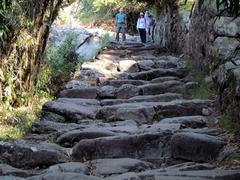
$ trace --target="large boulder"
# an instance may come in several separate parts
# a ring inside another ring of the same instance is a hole
[[[240,18],[227,17],[223,17],[223,16],[221,17],[216,19],[216,21],[214,25],[214,29],[217,34],[221,36],[226,36],[237,37],[240,33]]]
[[[214,50],[216,54],[217,57],[224,60],[228,59],[234,56],[240,45],[240,43],[237,39],[228,37],[218,37],[214,42]]]
[[[133,60],[123,60],[119,62],[119,70],[122,72],[138,72],[139,70],[137,62]]]

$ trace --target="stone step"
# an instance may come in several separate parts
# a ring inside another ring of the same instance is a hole
[[[121,175],[108,177],[107,180],[113,180],[134,179],[149,179],[149,176],[151,179],[164,180],[202,180],[217,179],[236,180],[240,178],[240,175],[239,170],[225,170],[220,168],[216,168],[213,166],[209,164],[187,163],[183,163],[185,164],[179,164],[175,166],[170,167],[151,170],[147,170],[143,172],[135,173],[136,172],[126,173]]]
[[[39,167],[41,168],[60,163],[67,162],[69,159],[67,152],[67,150],[55,144],[49,143],[30,144],[23,142],[25,141],[20,141],[18,142],[9,143],[5,142],[0,142],[0,160],[2,163],[6,163],[14,167],[19,168],[31,168],[33,169]]]
[[[85,62],[81,65],[81,69],[84,70],[92,70],[100,73],[105,74],[113,73],[118,71],[118,65],[119,67],[118,63],[111,60],[103,59],[105,60],[96,60],[93,62]]]
[[[169,131],[165,131],[154,134],[133,135],[129,136],[117,136],[92,139],[83,140],[74,146],[72,153],[72,157],[75,161],[79,161],[81,162],[87,160],[105,159],[110,158],[131,158],[143,160],[154,161],[158,163],[162,163],[166,157],[169,157],[169,143],[172,135]]]
[[[140,160],[128,158],[121,158],[119,159],[99,159],[91,161],[90,163],[93,170],[93,175],[98,176],[105,177],[113,175],[121,174],[129,172],[139,172],[150,169],[154,166],[150,163],[145,162]]]
[[[158,68],[160,69],[156,69],[148,71],[141,72],[135,73],[130,73],[128,76],[129,79],[138,80],[145,80],[150,81],[154,79],[159,77],[170,76],[175,76],[181,78],[185,77],[188,74],[186,69],[178,69],[180,68],[175,69],[175,68],[168,69]]]
[[[24,178],[32,176],[37,175],[37,172],[34,173],[34,172],[26,170],[16,168],[6,164],[0,164],[0,179],[2,179],[3,178],[4,180],[3,176],[13,176],[20,177]],[[10,178],[8,179],[10,180]]]
[[[77,89],[88,88],[95,87],[97,86],[96,81],[82,81],[76,80],[72,80],[68,82],[65,87],[67,89]]]
[[[83,81],[96,81],[100,78],[104,78],[106,76],[102,73],[100,73],[96,71],[92,70],[79,70],[75,72],[75,78],[77,78]]]
[[[203,116],[186,116],[182,117],[178,117],[162,119],[159,123],[160,125],[163,124],[179,124],[182,126],[180,127],[189,128],[202,128],[207,126],[207,122],[208,122],[207,118]]]
[[[56,143],[60,144],[61,146],[68,147],[73,147],[75,144],[84,139],[95,139],[100,137],[104,137],[113,136],[117,134],[110,132],[112,131],[104,130],[106,131],[91,130],[93,131],[87,130],[75,130],[68,132],[64,134],[63,134],[57,138]]]
[[[170,60],[158,60],[156,61],[155,62],[155,67],[158,68],[163,68],[167,69],[172,68],[177,68],[178,66],[178,61]]]
[[[159,122],[151,124],[151,125],[144,124],[139,127],[139,131],[136,133],[155,133],[160,131],[167,130],[171,131],[175,133],[180,131],[181,132],[185,130],[186,127],[188,131],[188,132],[195,131],[197,127],[198,129],[199,130],[207,126],[207,118],[203,116],[182,116],[184,117],[180,117],[168,118],[164,119]],[[207,128],[204,132],[203,130],[202,133],[210,133],[213,132]],[[207,130],[208,130],[210,131],[208,132]]]
[[[26,179],[29,180],[102,180],[102,178],[94,176],[90,176],[84,175],[77,173],[68,173],[60,172],[58,173],[47,173],[36,176],[30,177]]]
[[[186,90],[185,85],[185,84],[180,81],[173,80],[171,81],[166,81],[162,83],[156,83],[148,84],[140,86],[139,85],[140,93],[138,94],[143,95],[155,95],[167,93],[182,93]]]
[[[96,100],[85,99],[73,98],[60,98],[51,102],[46,102],[48,103],[44,104],[43,109],[45,111],[49,111],[60,115],[64,117],[69,121],[67,122],[77,122],[78,120],[87,119],[96,119],[96,115],[100,107],[100,102]]]
[[[97,97],[98,88],[96,87],[92,87],[90,88],[73,89],[69,89],[61,91],[59,95],[57,96],[60,98],[75,98],[92,99],[96,99]]]
[[[66,134],[67,135],[70,133],[71,136],[71,132],[82,132],[84,133],[89,132],[90,134],[95,131],[96,132],[97,131],[100,133],[106,133],[112,132],[112,134],[121,134],[119,135],[126,134],[133,134],[138,131],[138,127],[135,121],[130,120],[108,123],[103,123],[102,121],[98,120],[81,120],[78,124],[74,123],[64,123],[54,122],[43,120],[45,121],[39,121],[33,124],[33,127],[31,133],[36,134],[44,135],[45,134],[53,134],[54,136],[53,140],[54,140],[63,135],[63,138]]]
[[[179,99],[182,99],[183,96],[181,94],[173,93],[164,93],[166,94],[154,95],[150,95],[136,96],[129,99],[107,99],[100,101],[101,106],[107,106],[121,104],[125,103],[144,102],[167,102]]]
[[[113,87],[118,88],[125,84],[129,84],[137,86],[143,85],[148,83],[148,81],[136,80],[106,80],[101,82],[100,81],[100,86],[115,86]]]
[[[194,133],[189,133],[180,133],[174,134],[171,140],[171,142],[172,156],[175,158],[199,162],[208,162],[215,159],[218,155],[218,154],[225,144],[221,139],[217,137],[204,134]]]
[[[168,81],[175,81],[173,80],[178,81],[180,80],[180,78],[173,76],[167,76],[165,77],[159,77],[154,79],[149,82],[152,83],[162,83]]]
[[[68,162],[66,163],[57,164],[50,166],[47,170],[46,168],[45,173],[56,173],[54,174],[63,173],[76,173],[84,175],[90,175],[90,170],[85,164],[78,162]]]
[[[204,100],[174,100],[176,101],[166,102],[159,102],[161,103],[154,102],[134,103],[127,103],[109,106],[105,106],[100,109],[97,115],[98,118],[110,121],[122,120],[126,120],[130,119],[136,121],[136,122],[141,124],[146,123],[151,123],[154,121],[159,121],[162,119],[166,118],[182,116],[186,116],[203,115],[203,111],[204,109],[209,107],[210,105],[210,101]]]

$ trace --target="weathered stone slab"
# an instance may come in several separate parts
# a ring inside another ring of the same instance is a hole
[[[114,158],[129,158],[159,161],[163,158],[169,156],[169,146],[168,144],[170,140],[172,134],[167,131],[155,134],[145,134],[141,135],[123,136],[107,137],[94,139],[84,140],[80,141],[73,149],[72,157],[78,161],[83,161],[84,159],[89,160],[99,159]]]
[[[14,176],[2,176],[1,175],[0,180],[25,180],[25,178],[18,177]]]
[[[89,168],[84,164],[79,162],[71,162],[67,163],[57,164],[49,167],[46,171],[46,173],[56,173],[54,174],[61,173],[74,173],[83,174],[87,175],[90,174]]]
[[[75,98],[92,99],[96,99],[97,97],[97,93],[98,89],[96,88],[83,88],[79,89],[70,89],[61,91],[58,97],[63,98]]]
[[[42,111],[41,114],[41,120],[44,121],[42,120],[46,121],[61,122],[65,122],[66,120],[63,116],[59,115],[58,114],[47,111]]]
[[[91,160],[91,164],[93,169],[93,175],[100,176],[107,176],[116,174],[120,174],[130,172],[139,172],[144,170],[151,169],[152,165],[149,163],[135,159],[126,158],[122,158],[120,159],[100,159],[92,161]]]
[[[79,129],[81,126],[79,124],[73,123],[64,123],[49,121],[44,120],[42,121],[38,121],[34,123],[32,128],[31,131],[32,133],[41,134],[55,133],[60,134],[65,132],[70,131],[77,129]]]
[[[95,86],[96,86],[96,82],[92,81],[82,81],[76,80],[72,80],[68,82],[65,87],[67,89],[78,89],[89,88]]]
[[[109,99],[114,98],[116,98],[116,88],[112,86],[108,85],[106,86],[104,86],[99,89],[98,93],[98,97],[102,99],[107,98],[111,98]]]
[[[62,98],[61,98],[54,101],[44,104],[43,109],[43,110],[53,112],[57,114],[61,115],[66,118],[69,122],[79,120],[88,118],[93,119],[95,119],[96,115],[97,112],[100,106],[100,105],[99,101],[95,100],[80,99]]]
[[[64,149],[59,146],[55,144],[46,143],[34,144],[25,144],[24,142],[8,143],[1,142],[0,145],[0,160],[1,162],[9,164],[15,167],[23,168],[24,167],[34,168],[39,167],[49,166],[51,165],[60,163],[65,162],[69,159]]]
[[[150,60],[141,60],[143,61],[138,61],[138,65],[141,71],[145,71],[150,70],[154,68],[155,68],[155,64],[154,61]]]
[[[172,68],[176,68],[178,66],[177,61],[173,61],[172,59],[172,61],[166,60],[159,60],[155,62],[155,66],[158,68],[167,68],[165,69]]]
[[[147,103],[138,104],[140,103],[125,103],[123,104],[116,105],[110,106],[106,106],[102,108],[101,109],[98,113],[97,116],[98,118],[111,121],[124,120],[128,120],[130,119],[135,121],[139,123],[143,123],[152,122],[155,114],[156,114],[152,104],[151,103],[145,104]]]
[[[101,83],[102,86],[110,85],[108,86],[113,86],[117,88],[118,88],[125,84],[129,84],[137,86],[143,85],[149,82],[145,81],[139,80],[106,80],[102,82]]]
[[[0,180],[2,176],[10,176],[23,177],[27,177],[35,175],[35,174],[29,171],[15,168],[9,165],[5,164],[0,164],[0,177],[1,175]]]
[[[106,131],[94,130],[90,131],[78,130],[72,130],[74,131],[68,132],[66,133],[61,135],[61,136],[57,138],[56,142],[61,145],[65,147],[72,147],[81,140],[86,139],[94,139],[99,137],[103,137],[114,136],[115,134],[110,131],[104,130]]]
[[[160,124],[179,124],[183,127],[198,128],[206,127],[207,123],[207,121],[206,117],[200,116],[186,116],[184,117],[177,117],[164,119],[160,121]]]
[[[178,158],[188,160],[200,162],[207,162],[212,160],[216,158],[221,149],[224,145],[225,143],[218,138],[214,136],[212,136],[196,133],[178,133],[174,135],[173,136],[171,142],[172,155],[174,158]]]
[[[129,99],[109,99],[103,100],[101,101],[101,105],[104,106],[115,105],[125,103],[129,103],[140,102],[138,103],[145,102],[168,102],[173,100],[182,99],[182,95],[181,94],[173,93],[166,93],[157,95],[152,95],[136,96]]]
[[[81,175],[83,174],[75,173],[64,173],[60,172],[58,173],[48,173],[36,176],[30,177],[26,180],[101,180],[102,178],[97,177],[93,176]]]
[[[176,81],[181,80],[177,77],[172,76],[168,76],[166,77],[159,77],[152,80],[151,81],[150,83],[162,83],[166,81],[171,81],[175,80]]]
[[[170,167],[151,170],[147,170],[143,172],[137,173],[132,172],[130,173],[126,173],[121,175],[108,177],[107,180],[115,180],[130,179],[134,179],[138,180],[152,178],[150,179],[165,180],[199,180],[220,179],[231,179],[235,180],[239,179],[240,175],[239,171],[237,170],[226,170],[218,168],[214,168],[214,167],[208,164],[197,164],[185,163],[183,164],[179,164],[175,166]]]
[[[148,81],[159,77],[168,76],[175,76],[181,78],[185,77],[187,74],[187,73],[186,69],[168,69],[158,68],[160,69],[155,69],[153,70],[129,74],[128,77],[129,79],[140,80],[148,80]]]
[[[138,86],[136,86],[129,84],[124,84],[126,85],[122,85],[119,89],[117,89],[116,95],[117,93],[117,98],[120,99],[128,99],[135,96],[139,95],[139,90]]]
[[[139,85],[140,90],[140,94],[143,95],[154,95],[161,94],[169,92],[170,93],[182,93],[184,91],[185,87],[183,83],[179,81],[165,81],[167,82],[159,83],[148,84],[140,86]]]
[[[204,108],[208,108],[211,104],[211,101],[207,100],[175,100],[177,101],[173,101],[155,105],[155,109],[157,113],[157,118],[158,116],[159,120],[166,118],[169,118],[183,116],[190,116],[203,115],[203,110]]]
[[[203,109],[208,107],[210,105],[210,101],[202,100],[174,100],[176,101],[166,102],[143,102],[140,104],[136,102],[134,103],[127,103],[109,106],[105,106],[98,111],[97,117],[101,119],[112,121],[121,120],[126,120],[130,119],[135,121],[139,123],[150,123],[156,120],[158,121],[165,118],[175,117],[182,116],[189,116],[202,115],[203,113]]]

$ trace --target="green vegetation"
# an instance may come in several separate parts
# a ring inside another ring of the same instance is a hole
[[[235,127],[234,126],[233,120],[230,115],[229,115],[225,113],[226,114],[222,114],[220,119],[219,122],[220,126],[226,130],[226,131],[231,133],[233,132]]]
[[[179,0],[178,5],[179,3],[179,11],[182,12],[191,12],[193,6],[195,1],[193,0],[188,0],[186,3],[185,0]]]
[[[188,69],[189,70],[192,77],[193,77],[193,81],[198,83],[198,86],[188,90],[185,93],[186,96],[191,98],[204,99],[211,99],[214,95],[215,94],[214,89],[208,82],[206,82],[204,73],[199,67],[193,60],[188,60],[186,65]]]
[[[76,45],[75,40],[77,36],[77,34],[67,34],[66,39],[60,46],[56,47],[49,47],[46,52],[46,59],[45,63],[42,67],[42,72],[41,70],[40,76],[42,77],[40,81],[39,82],[39,90],[42,92],[49,92],[49,93],[54,95],[63,87],[66,82],[70,80],[78,64],[79,60],[77,55],[75,52],[75,47]]]
[[[110,38],[111,38],[109,34],[110,33],[105,33],[101,38],[101,40],[100,44],[101,42],[101,47],[104,48],[108,46],[110,42]]]

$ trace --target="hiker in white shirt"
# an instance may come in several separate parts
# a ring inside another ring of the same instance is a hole
[[[137,24],[137,29],[140,35],[141,42],[145,44],[146,42],[146,26],[147,28],[146,23],[146,19],[144,18],[144,14],[145,13],[141,12],[138,19]]]

